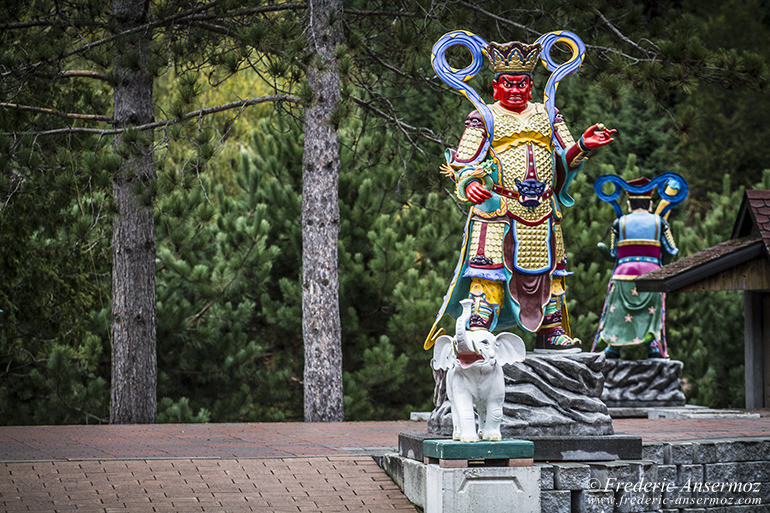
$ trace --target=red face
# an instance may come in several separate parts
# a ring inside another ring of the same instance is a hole
[[[503,75],[493,82],[493,97],[505,108],[517,112],[521,112],[526,108],[528,103],[532,98],[532,80],[526,75]]]

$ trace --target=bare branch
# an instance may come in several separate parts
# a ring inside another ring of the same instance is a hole
[[[349,14],[367,16],[392,16],[396,17],[400,16],[407,17],[414,17],[418,15],[416,13],[395,11],[367,11],[351,9],[343,9],[344,14]]]
[[[460,4],[483,14],[498,22],[512,26],[525,31],[535,36],[540,37],[541,33],[527,26],[507,19],[489,12],[471,3],[462,1],[461,0]],[[628,55],[621,51],[614,48],[592,45],[586,45],[586,47],[604,53],[613,53],[618,54],[635,64],[642,61],[651,60],[649,59],[641,59]],[[606,18],[597,10],[597,12],[612,29],[625,41],[639,49],[647,55],[655,55],[651,52],[643,49],[618,32]]]
[[[614,48],[594,45],[590,45],[586,44],[586,48],[591,50],[595,50],[599,52],[599,56],[603,58],[605,54],[610,53],[617,54],[631,62],[629,64],[637,64],[640,62],[651,62],[655,60],[654,58],[640,58],[634,57]]]
[[[89,114],[69,113],[47,108],[37,107],[10,103],[0,102],[0,108],[4,108],[27,111],[67,118],[70,119],[78,119],[91,121],[112,122],[112,118],[108,116]]]
[[[47,20],[43,19],[41,20],[34,20],[23,22],[10,23],[4,24],[0,24],[0,30],[10,30],[27,28],[41,26],[52,26],[61,24],[63,22],[56,20]]]
[[[186,114],[176,120],[169,120],[138,126],[139,129],[147,129],[170,125],[176,122],[188,120],[194,118],[208,115],[219,112],[236,108],[242,108],[263,103],[272,102],[279,102],[302,103],[302,101],[299,97],[291,95],[282,94],[280,95],[272,95],[236,101],[221,105],[191,112]]]
[[[194,21],[193,24],[198,27],[209,31],[221,34],[228,36],[232,34],[231,30],[225,27],[218,25],[201,21]]]
[[[0,30],[15,30],[36,27],[50,27],[57,26],[72,25],[72,20],[64,16],[62,19],[38,19],[21,22],[15,22],[0,24]],[[79,19],[77,25],[81,27],[103,27],[107,24],[92,19],[90,20]]]
[[[393,124],[402,131],[405,135],[409,136],[408,132],[412,132],[427,140],[447,147],[449,145],[444,141],[431,130],[423,127],[415,127],[404,122],[394,116],[392,116],[374,106],[370,103],[358,98],[351,96],[353,101],[360,106],[370,111]]]
[[[460,204],[455,193],[451,191],[444,186],[441,187],[444,192],[452,201],[458,209],[459,211],[463,213],[467,212],[466,207]]]
[[[620,32],[604,15],[601,11],[594,7],[593,9],[598,16],[610,29],[615,35],[623,41],[649,57],[654,55],[654,52],[643,48]]]
[[[203,15],[199,14],[186,17],[178,23],[212,20],[223,18],[231,19],[234,17],[246,17],[269,12],[274,12],[290,10],[302,10],[307,9],[307,3],[287,3],[283,4],[269,5],[253,8],[243,9],[214,14],[207,14]]]
[[[242,100],[190,112],[178,118],[127,127],[110,129],[98,129],[79,127],[69,127],[39,132],[34,132],[30,131],[6,133],[4,134],[42,136],[68,134],[94,134],[102,136],[107,135],[116,135],[121,133],[128,129],[143,130],[151,130],[165,127],[199,117],[237,108],[244,108],[253,105],[270,102],[279,102],[302,103],[302,100],[298,97],[290,95],[271,95],[262,97]],[[113,121],[110,117],[108,121]]]
[[[60,73],[59,76],[63,78],[77,77],[81,77],[92,78],[101,80],[105,81],[109,80],[107,74],[101,73],[95,71],[87,70],[67,70]]]
[[[541,33],[525,25],[512,21],[489,12],[483,9],[472,3],[461,1],[460,4],[481,13],[490,18],[502,23],[518,28],[536,36],[540,36]]]
[[[369,46],[364,44],[363,47],[367,54],[374,60],[382,66],[405,78],[410,79],[414,78],[401,70],[389,64],[384,61],[378,56],[375,53]]]

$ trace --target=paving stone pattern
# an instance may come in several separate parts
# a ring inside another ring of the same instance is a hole
[[[107,512],[302,512],[378,512],[415,511],[414,507],[392,481],[370,456],[338,456],[309,458],[224,460],[213,459],[74,461],[0,463],[0,509],[9,512],[33,511],[39,513],[66,511]]]

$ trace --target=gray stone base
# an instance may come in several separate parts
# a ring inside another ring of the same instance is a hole
[[[426,484],[425,513],[509,513],[513,511],[520,513],[541,513],[540,494],[540,469],[533,466],[523,467],[442,468],[431,463],[426,469]]]
[[[427,465],[409,458],[403,457],[395,453],[386,454],[377,462],[380,467],[384,469],[394,482],[404,493],[410,502],[423,509],[425,508],[426,490],[426,469]]]
[[[704,410],[713,411],[706,407],[695,405],[686,405],[683,407],[662,407],[658,406],[652,407],[610,407],[608,408],[610,415],[613,419],[628,418],[651,418],[650,413],[654,411],[658,412],[665,411],[671,411],[671,412],[684,410],[694,412]]]
[[[607,359],[604,364],[603,372],[605,380],[601,399],[610,408],[671,407],[684,407],[686,402],[685,394],[681,390],[680,380],[683,366],[681,361],[662,359],[633,360]]]
[[[716,418],[758,418],[761,416],[759,413],[742,410],[699,408],[649,408],[647,416],[650,419],[693,419]]]
[[[506,392],[501,429],[503,437],[525,439],[534,436],[588,436],[609,435],[614,432],[606,405],[602,402],[604,353],[586,353],[564,355],[528,353],[525,361],[504,367]],[[428,431],[435,434],[452,435],[451,406],[446,396],[445,371],[435,371],[436,386],[434,392],[434,403],[436,407],[429,418]]]
[[[522,438],[534,442],[534,461],[539,462],[548,461],[552,462],[609,461],[621,459],[628,460],[637,460],[642,458],[642,440],[639,436],[619,434],[596,436],[529,437]],[[424,440],[435,439],[444,439],[449,437],[427,433],[400,433],[399,438],[399,455],[418,461],[423,461],[422,445]]]
[[[625,460],[642,459],[642,437],[634,435],[614,434],[601,436],[573,436],[551,437],[528,437],[535,445],[534,461],[543,462],[547,461],[554,462],[609,461],[621,459]]]
[[[434,464],[427,465],[392,453],[384,456],[379,464],[391,477],[412,503],[421,508],[427,513],[467,513],[494,512],[507,513],[511,511],[533,513],[541,513],[540,495],[541,481],[540,468],[535,466],[523,467],[482,467],[447,469]]]

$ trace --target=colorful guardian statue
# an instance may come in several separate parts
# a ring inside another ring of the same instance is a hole
[[[462,312],[461,301],[468,298],[474,301],[468,329],[489,331],[517,326],[537,335],[536,352],[580,352],[580,340],[571,338],[565,300],[565,252],[561,230],[562,207],[575,203],[566,192],[569,184],[582,167],[591,150],[612,142],[615,131],[596,124],[587,129],[576,143],[552,102],[559,79],[578,70],[584,54],[584,45],[577,36],[566,31],[546,34],[533,44],[517,42],[489,43],[475,35],[460,30],[444,35],[433,48],[433,66],[439,77],[466,96],[477,107],[467,118],[464,131],[457,148],[445,151],[446,163],[441,170],[455,182],[455,196],[471,206],[467,221],[458,266],[424,347],[429,348],[443,331],[436,327],[446,313],[456,319]],[[494,72],[492,90],[495,103],[488,106],[465,82],[481,69],[482,54],[488,58]],[[474,59],[470,66],[462,70],[451,68],[443,57],[447,48],[458,43],[469,49]],[[552,74],[546,86],[544,104],[531,102],[535,66],[541,61]],[[570,61],[558,66],[550,59],[550,48],[557,42],[568,45],[574,51]]]
[[[672,256],[678,253],[667,219],[672,207],[684,200],[687,194],[687,184],[681,176],[669,172],[652,181],[644,177],[625,183],[620,177],[605,175],[595,180],[595,190],[601,199],[612,203],[618,216],[612,226],[610,247],[608,256],[616,261],[592,351],[602,343],[606,344],[605,354],[609,358],[620,358],[622,347],[643,344],[648,345],[648,358],[668,358],[665,330],[665,293],[638,291],[634,280],[638,277],[660,267],[663,251]],[[622,188],[628,192],[628,214],[623,215],[616,200]],[[663,199],[654,214],[652,212],[652,193],[657,186]],[[603,194],[602,187],[608,181],[615,185],[615,195]]]

